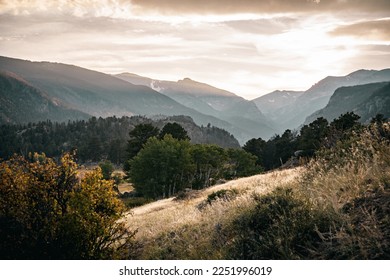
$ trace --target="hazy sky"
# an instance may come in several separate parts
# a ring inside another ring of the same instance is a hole
[[[0,55],[32,60],[69,63],[111,74],[130,72],[158,79],[175,80],[187,77],[231,91],[248,99],[254,98],[277,89],[305,90],[314,83],[328,75],[345,75],[357,69],[381,69],[390,67],[390,0],[191,0],[21,0],[0,0]]]

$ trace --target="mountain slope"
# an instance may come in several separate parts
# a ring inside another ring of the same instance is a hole
[[[306,124],[313,121],[319,117],[323,117],[330,121],[338,117],[342,114],[348,112],[353,112],[361,116],[360,122],[367,122],[373,117],[380,113],[386,117],[390,117],[390,82],[385,83],[373,83],[355,86],[337,88],[326,107],[317,111],[308,117],[305,122]]]
[[[155,80],[129,73],[123,73],[115,76],[116,77],[135,84],[148,86],[156,90],[182,104],[205,114],[213,116],[226,121],[246,131],[247,135],[251,138],[256,138],[261,137],[267,139],[278,131],[277,126],[260,111],[254,103],[225,90],[219,89],[211,86],[207,84],[194,81],[188,78],[183,79],[176,82]]]
[[[74,109],[67,108],[57,100],[50,98],[47,94],[33,86],[15,74],[8,72],[0,72],[0,124],[11,123],[11,124],[43,121],[50,119],[54,121],[85,119],[90,118],[90,115]]]
[[[96,116],[108,116],[116,114],[120,115],[151,114],[182,113],[188,109],[163,95],[146,87],[133,85],[111,76],[101,73],[74,66],[57,63],[41,62],[33,62],[1,57],[0,58],[0,69],[14,72],[35,86],[45,91],[52,97],[58,98],[72,107]]]
[[[283,107],[283,111],[278,109],[273,113],[274,119],[281,127],[283,129],[293,129],[299,127],[304,122],[307,117],[316,111],[325,107],[335,90],[340,87],[347,86],[351,86],[372,83],[390,81],[390,69],[384,69],[379,71],[375,70],[359,70],[351,73],[345,76],[336,77],[330,76],[325,78],[314,85],[299,96],[297,97],[295,101]],[[265,106],[259,108],[263,111]],[[270,115],[266,114],[268,117],[272,117]]]
[[[368,122],[370,119],[378,114],[383,114],[385,118],[390,118],[390,82],[388,84],[374,92],[367,101],[360,103],[354,112],[360,116],[361,116],[361,122]]]
[[[66,106],[73,109],[78,110],[90,115],[104,117],[116,115],[121,116],[144,115],[150,116],[155,115],[164,115],[168,116],[177,115],[188,115],[199,125],[206,125],[209,123],[213,125],[227,130],[238,138],[242,144],[253,136],[252,132],[233,125],[226,121],[221,120],[214,116],[203,114],[192,108],[188,108],[165,95],[145,86],[135,85],[112,76],[102,73],[74,66],[59,63],[39,62],[34,62],[23,60],[4,57],[0,57],[0,70],[13,72],[27,81],[38,89],[45,92],[51,98],[57,100]]]
[[[277,90],[252,100],[261,111],[268,117],[272,120],[276,122],[280,122],[279,118],[281,114],[283,115],[290,105],[291,106],[296,100],[296,99],[304,93],[303,91],[290,91],[282,90],[284,91]]]

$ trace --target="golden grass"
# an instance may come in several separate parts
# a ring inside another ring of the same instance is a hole
[[[133,229],[138,229],[138,233],[135,237],[136,241],[151,245],[162,235],[169,234],[176,236],[190,234],[190,237],[186,236],[185,239],[192,238],[207,242],[207,232],[213,232],[215,227],[222,224],[227,220],[240,213],[240,209],[245,209],[249,204],[254,202],[252,198],[254,193],[261,194],[265,194],[273,190],[296,180],[302,172],[302,167],[293,169],[276,171],[264,174],[238,179],[219,185],[214,186],[199,192],[196,198],[176,201],[174,198],[164,199],[133,209],[126,217],[129,227]],[[210,194],[223,189],[235,189],[239,194],[236,199],[229,201],[217,201],[211,206],[206,207],[202,211],[196,206],[205,201]],[[144,259],[150,257],[153,253],[147,256],[143,256]],[[191,233],[182,232],[187,230]],[[197,246],[201,246],[198,241]],[[196,259],[200,256],[194,256]]]
[[[118,189],[121,194],[125,193],[126,192],[130,192],[134,190],[134,188],[132,184],[130,183],[121,183],[120,185],[119,183]]]

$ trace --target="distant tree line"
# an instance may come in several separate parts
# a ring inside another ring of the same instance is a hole
[[[353,112],[347,112],[329,123],[326,119],[322,117],[318,118],[310,124],[302,126],[299,132],[294,132],[288,129],[281,135],[276,135],[267,141],[260,138],[256,139],[250,139],[242,148],[256,157],[258,165],[262,166],[266,170],[271,170],[280,167],[293,158],[297,159],[301,157],[309,158],[314,156],[317,151],[324,147],[329,148],[333,146],[339,141],[344,140],[351,137],[352,133],[357,133],[363,128],[362,124],[357,121],[361,118]],[[385,122],[384,116],[379,114],[371,120],[373,122]]]
[[[147,118],[138,116],[132,117],[123,117],[119,118],[115,117],[101,118],[92,117],[88,120],[70,121],[66,123],[59,123],[50,121],[31,123],[24,125],[0,125],[0,158],[6,159],[11,157],[14,153],[26,156],[32,152],[45,153],[48,157],[60,158],[63,153],[77,150],[77,160],[82,163],[87,162],[98,162],[104,160],[108,160],[115,164],[123,164],[127,157],[126,152],[129,133],[136,125],[144,123],[152,123],[163,127],[165,120],[153,121]],[[193,122],[188,120],[183,116],[178,116],[174,119],[181,120],[195,129],[199,130],[196,136],[192,141],[196,143],[217,143],[223,147],[232,147],[239,146],[237,140],[225,130],[214,127],[197,127]]]

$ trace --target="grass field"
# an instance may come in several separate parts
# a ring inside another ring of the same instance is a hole
[[[162,236],[168,234],[177,238],[182,238],[183,246],[187,242],[184,240],[201,240],[206,243],[210,241],[211,236],[209,234],[214,228],[231,220],[233,216],[239,215],[240,211],[247,208],[253,202],[252,198],[254,194],[266,194],[278,187],[286,185],[296,180],[302,172],[302,168],[296,168],[287,170],[277,171],[235,180],[200,191],[194,191],[190,199],[176,200],[172,198],[160,200],[134,209],[126,217],[129,227],[139,230],[136,236],[136,242],[142,243],[144,248],[141,258],[159,258],[159,253],[155,254],[155,250],[159,250],[157,245]],[[228,200],[221,199],[216,201],[211,205],[206,204],[203,208],[198,206],[204,204],[210,194],[220,191],[221,190],[235,190],[237,195],[234,199]],[[218,258],[218,254],[206,255],[202,256],[201,251],[194,250],[193,258]]]

